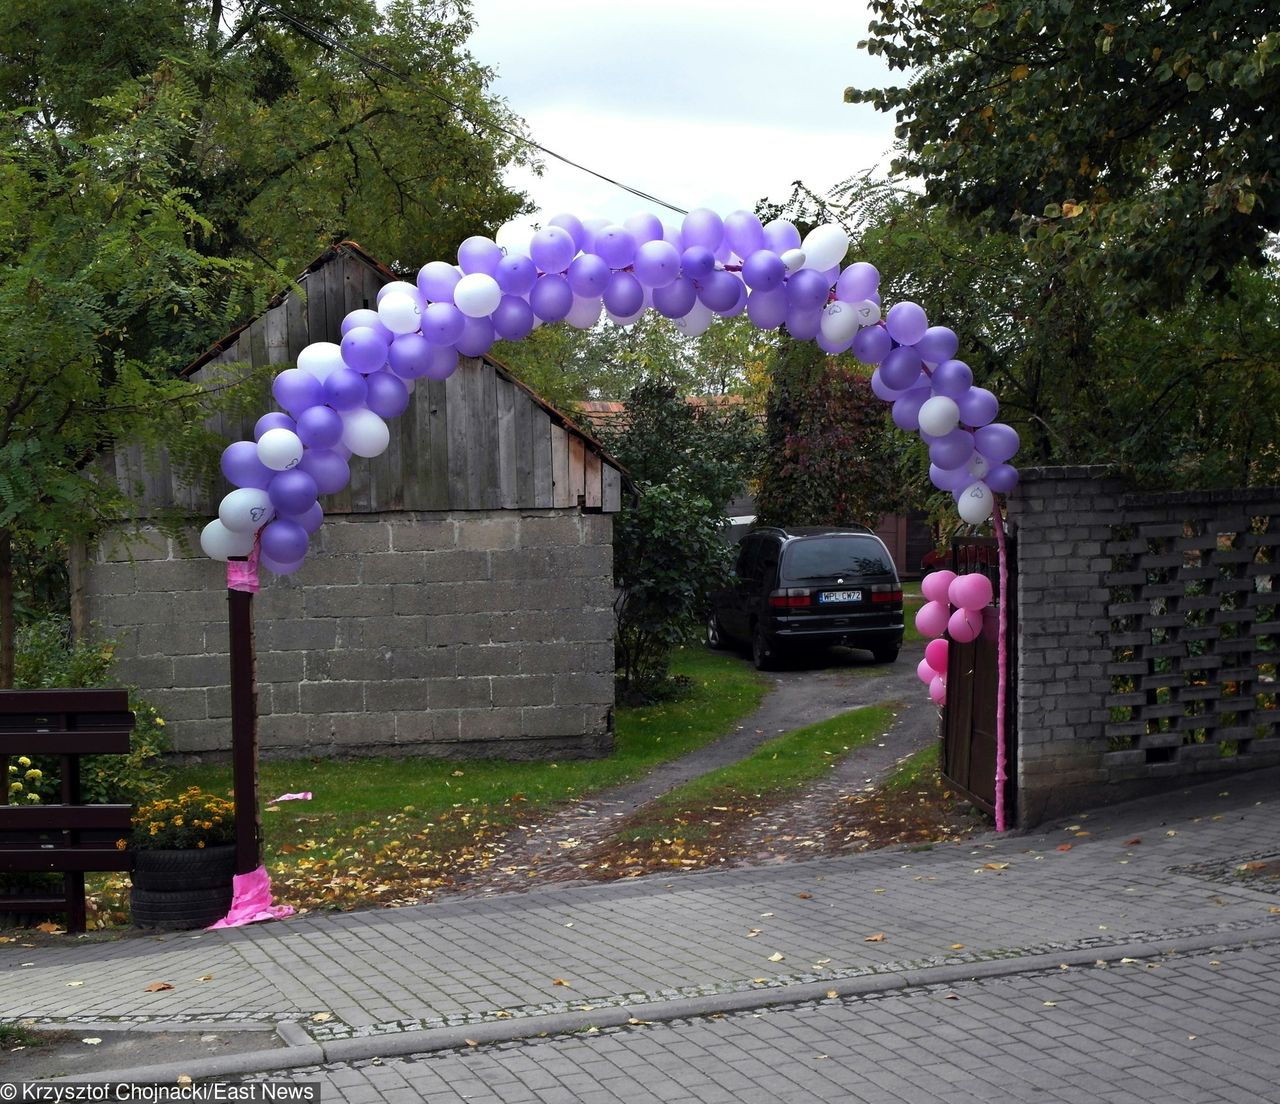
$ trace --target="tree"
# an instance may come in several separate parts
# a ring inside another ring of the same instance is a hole
[[[1071,263],[1087,281],[1116,276],[1107,305],[1129,300],[1144,306],[1171,306],[1201,281],[1215,294],[1225,291],[1238,264],[1263,264],[1269,235],[1280,229],[1280,42],[1273,5],[1267,0],[1148,0],[1125,6],[1063,3],[1059,0],[872,0],[871,38],[860,45],[913,75],[909,85],[847,90],[844,98],[896,113],[901,149],[893,170],[924,181],[925,200],[995,231],[1014,229],[1038,244],[1044,265]]]

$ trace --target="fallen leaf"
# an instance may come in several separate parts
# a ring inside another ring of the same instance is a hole
[[[983,869],[997,871],[1001,871],[1006,869],[1011,865],[1006,862],[990,862],[983,865]]]
[[[554,986],[571,987],[571,983],[563,978],[555,978],[551,981]]]
[[[1071,850],[1074,846],[1070,843],[1064,843],[1057,845],[1056,850],[1060,852],[1065,852]]]
[[[1125,846],[1135,846],[1140,845],[1142,841],[1141,837],[1136,837],[1126,841]]]
[[[193,1084],[193,1078],[187,1074],[180,1074],[176,1079],[176,1084],[184,1086]]]
[[[884,932],[878,933],[864,937],[864,942],[883,942],[886,937]]]
[[[800,899],[812,899],[813,894],[806,892],[801,892],[796,895]]]
[[[1091,833],[1087,831],[1079,831],[1074,834],[1078,837],[1088,837]]]
[[[882,894],[888,891],[884,888],[877,888],[873,890],[873,894]]]
[[[1132,958],[1128,957],[1124,957],[1119,961],[1123,964],[1136,964],[1139,960]]]
[[[785,957],[782,953],[775,952],[775,953],[769,956],[769,961],[774,962],[779,962],[784,961]]]
[[[1178,833],[1174,830],[1169,830],[1165,833],[1167,837],[1175,837]]]
[[[1280,914],[1280,906],[1272,906],[1268,908],[1268,914]]]
[[[961,943],[957,943],[950,945],[950,950],[959,950],[964,949],[965,945]]]
[[[494,1013],[495,1018],[502,1019],[507,1019],[512,1018],[512,1012],[505,1010],[499,1010]]]
[[[762,977],[750,979],[753,984],[767,984],[768,979]]]
[[[214,980],[214,975],[210,974],[203,974],[196,979],[200,982],[206,982]]]
[[[1051,1001],[1045,1001],[1043,1003],[1045,1007],[1056,1007],[1058,1002]]]
[[[945,995],[943,999],[948,1000],[957,1001],[960,999],[958,995],[954,993],[949,993]]]
[[[313,1022],[322,1023],[327,1022],[333,1018],[333,1016],[331,1012],[324,1011],[314,1014],[311,1018]]]
[[[102,1041],[100,1037],[88,1037],[81,1040],[84,1043],[90,1045],[98,1045]]]
[[[1197,1039],[1197,1035],[1192,1034],[1187,1036],[1189,1041],[1193,1041]]]
[[[652,1021],[646,1021],[633,1016],[628,1019],[628,1024],[637,1026],[644,1025],[649,1025]]]
[[[468,1038],[463,1040],[468,1047],[477,1047],[480,1045],[478,1041],[473,1039]]]
[[[85,983],[82,981],[73,981],[67,983],[67,987],[82,987]]]
[[[156,982],[144,988],[144,992],[156,992],[170,990],[174,988],[173,984],[166,982]]]
[[[46,921],[35,926],[36,930],[49,934],[60,934],[64,933],[64,929],[52,921]]]
[[[752,928],[747,934],[746,938],[756,938],[761,934],[763,929],[756,928]]]

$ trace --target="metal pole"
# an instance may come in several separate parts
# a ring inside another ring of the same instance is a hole
[[[228,588],[231,715],[234,809],[236,826],[236,873],[249,874],[261,865],[261,827],[258,797],[258,747],[254,643],[251,592]]]

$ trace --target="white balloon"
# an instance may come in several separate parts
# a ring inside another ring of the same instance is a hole
[[[602,300],[598,298],[584,298],[575,295],[573,304],[565,320],[572,326],[579,329],[589,329],[600,319],[602,305]]]
[[[463,276],[454,289],[454,303],[464,315],[474,318],[488,317],[500,303],[502,296],[501,288],[492,276],[482,273],[473,273]]]
[[[820,325],[822,334],[833,344],[842,345],[852,340],[859,327],[858,314],[847,304],[836,301],[831,303],[823,310]]]
[[[806,266],[806,254],[800,249],[792,249],[786,251],[779,256],[784,264],[787,273],[790,274]]]
[[[715,317],[714,312],[699,300],[684,317],[674,320],[674,325],[687,336],[694,337],[698,336],[705,332],[710,326]]]
[[[222,500],[219,506],[219,520],[226,529],[237,534],[251,534],[274,517],[275,510],[266,491],[255,488],[241,488],[229,492]]]
[[[274,428],[264,433],[257,443],[258,457],[265,466],[276,471],[284,471],[295,467],[303,457],[304,446],[297,434],[284,428]]]
[[[331,342],[315,342],[305,347],[299,354],[297,360],[297,367],[306,371],[322,381],[339,368],[346,367],[342,358],[340,346]]]
[[[959,408],[954,400],[945,396],[935,395],[924,402],[919,411],[919,424],[920,430],[935,437],[941,437],[955,429],[959,423]]]
[[[221,520],[216,519],[209,522],[202,530],[200,537],[200,545],[205,554],[213,559],[225,561],[232,556],[247,556],[252,552],[255,536],[253,529],[244,533],[229,530]]]
[[[805,255],[804,267],[816,269],[821,272],[828,270],[842,261],[849,247],[849,238],[847,233],[835,224],[823,224],[812,230],[803,240],[800,247]]]
[[[378,415],[367,409],[358,409],[342,415],[344,426],[341,443],[354,454],[366,458],[371,458],[381,454],[388,447],[390,435],[388,426]]]
[[[416,297],[418,290],[416,284],[401,280],[393,280],[382,286],[377,293],[375,306],[380,306],[386,296],[393,293],[406,294],[412,297]]]
[[[388,329],[397,334],[406,334],[415,332],[420,326],[421,305],[415,290],[413,294],[398,290],[385,294],[378,305],[378,312],[380,320]]]
[[[990,470],[991,464],[982,454],[975,451],[975,453],[966,465],[966,470],[977,480],[983,480]]]
[[[617,326],[625,328],[634,324],[641,318],[645,310],[643,304],[640,309],[628,316],[619,316],[610,311],[605,312],[610,321]]]
[[[879,322],[882,316],[881,307],[872,300],[861,300],[852,304],[852,308],[857,316],[859,325],[863,327],[869,326]]]
[[[528,255],[533,231],[531,227],[513,221],[501,225],[494,236],[494,241],[502,248],[505,255]]]
[[[958,511],[961,518],[971,524],[979,524],[987,520],[992,514],[994,503],[992,493],[985,483],[978,481],[966,488],[958,501]]]

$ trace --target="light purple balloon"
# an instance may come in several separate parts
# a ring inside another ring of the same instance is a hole
[[[595,254],[594,246],[596,235],[612,223],[608,218],[600,217],[594,217],[583,220],[582,225],[582,237],[579,243],[580,252],[584,254]]]
[[[316,405],[299,414],[295,431],[304,445],[309,448],[326,449],[338,443],[342,437],[343,425],[341,417],[335,410],[326,405]]]
[[[268,495],[278,514],[290,516],[303,514],[315,504],[318,493],[318,487],[313,477],[306,472],[296,468],[276,474],[268,488]]]
[[[485,236],[476,235],[463,240],[458,249],[458,263],[464,274],[480,273],[492,276],[496,271],[504,255],[500,245]]]
[[[258,560],[259,566],[278,576],[285,576],[294,574],[303,566],[304,560],[300,559],[291,563],[281,563],[269,556],[260,552]]]
[[[422,311],[420,327],[422,336],[430,342],[437,345],[448,345],[455,342],[461,334],[467,317],[452,303],[431,302]],[[404,339],[398,337],[397,342]]]
[[[272,382],[272,395],[283,409],[294,415],[311,406],[325,401],[323,388],[319,380],[311,373],[302,369],[292,368],[280,372]]]
[[[750,211],[740,210],[732,213],[724,219],[724,236],[734,253],[744,259],[765,247],[765,237],[762,225],[758,217]]]
[[[261,550],[264,555],[281,564],[290,564],[304,559],[308,545],[308,535],[305,529],[295,521],[285,518],[279,518],[269,523],[261,531]]]
[[[434,381],[441,381],[448,378],[457,369],[459,361],[459,353],[457,348],[450,346],[434,346],[427,364],[421,376]]]
[[[974,438],[970,431],[957,428],[940,437],[933,439],[929,446],[929,455],[932,463],[943,469],[950,470],[963,468],[973,456],[974,448]],[[966,483],[973,481],[971,477]]]
[[[707,208],[698,208],[688,213],[683,220],[681,233],[683,245],[686,249],[690,246],[700,246],[714,252],[722,243],[724,232],[724,224],[719,215]]]
[[[383,325],[376,311],[366,308],[359,308],[348,313],[341,324],[341,334],[345,336],[350,330],[359,327],[366,327],[374,330],[382,339],[385,343],[390,344],[395,335]]]
[[[463,331],[456,343],[457,350],[462,355],[470,357],[480,357],[490,349],[496,337],[492,322],[487,318],[469,318],[465,322]]]
[[[632,273],[621,271],[614,271],[602,295],[605,309],[620,317],[627,317],[642,309],[644,300],[644,290],[641,284]]]
[[[905,391],[892,388],[885,384],[878,366],[872,373],[871,382],[871,389],[875,395],[885,401],[892,402],[901,396]]]
[[[407,409],[410,399],[410,392],[400,378],[385,370],[366,376],[368,386],[367,407],[380,417],[386,419],[397,417]]]
[[[785,265],[778,255],[767,249],[757,249],[745,259],[742,269],[742,279],[754,291],[769,291],[781,286],[786,274]]]
[[[423,297],[430,302],[440,302],[451,303],[453,298],[453,289],[462,277],[455,267],[443,261],[433,261],[421,267],[417,276],[417,287]]]
[[[663,287],[673,282],[681,273],[680,255],[674,247],[660,239],[645,241],[637,248],[634,267],[635,275],[642,285],[649,288]]]
[[[314,535],[320,529],[324,519],[324,513],[322,508],[318,503],[314,503],[306,512],[292,518],[300,524],[309,535]]]
[[[343,360],[350,368],[365,374],[378,370],[386,363],[388,346],[371,327],[353,327],[341,339],[341,353]]]
[[[828,301],[830,286],[822,274],[810,269],[803,269],[791,275],[786,284],[789,301],[796,309],[805,310],[824,307]]]
[[[254,439],[259,440],[263,434],[271,429],[280,428],[294,431],[296,427],[295,421],[287,415],[277,411],[264,414],[256,421],[254,429]]]
[[[820,331],[822,312],[821,308],[799,308],[792,302],[789,306],[785,323],[788,332],[794,339],[803,341],[814,339]]]
[[[961,360],[947,359],[938,364],[933,371],[932,383],[935,393],[958,400],[972,387],[973,376],[970,367]],[[915,348],[920,352],[920,343]]]
[[[348,367],[331,373],[323,383],[325,401],[337,411],[351,410],[363,404],[367,394],[367,385],[364,375]]]
[[[552,274],[541,276],[529,294],[529,301],[534,314],[545,322],[551,323],[559,321],[566,317],[573,304],[573,291],[568,282],[563,276]]]
[[[713,251],[703,246],[695,245],[685,248],[681,255],[681,271],[684,276],[694,280],[704,280],[716,269],[716,258]]]
[[[926,312],[919,305],[912,302],[900,302],[890,308],[885,318],[885,323],[891,337],[901,345],[913,345],[923,337],[928,327]]]
[[[611,225],[606,227],[596,235],[593,250],[612,269],[623,269],[633,263],[637,244],[633,236],[621,226]]]
[[[295,470],[304,471],[314,479],[320,494],[333,494],[342,490],[350,479],[348,461],[334,449],[307,449]]]
[[[645,243],[657,240],[662,240],[664,231],[663,224],[658,217],[650,213],[638,213],[627,218],[622,225],[625,230],[631,234],[638,246]]]
[[[491,316],[494,331],[498,338],[509,341],[521,341],[532,332],[536,321],[534,313],[528,302],[516,295],[504,295]]]
[[[953,469],[944,469],[931,462],[929,471],[930,479],[934,486],[940,490],[951,492],[961,491],[973,481],[973,477],[964,467]]]
[[[259,458],[256,443],[247,441],[239,441],[228,445],[221,454],[220,465],[222,473],[232,485],[242,488],[251,488],[265,490],[276,473],[264,465]]]
[[[982,427],[992,422],[998,413],[999,404],[995,395],[987,389],[974,386],[956,399],[962,422],[972,427]]]
[[[841,340],[833,340],[828,338],[826,334],[819,329],[814,341],[822,350],[830,355],[838,355],[848,350],[852,342],[852,337]]]
[[[424,374],[433,350],[439,347],[420,334],[399,335],[390,347],[388,360],[390,370],[403,379],[414,379]]]
[[[993,423],[974,430],[974,440],[977,450],[988,460],[994,464],[1000,464],[1009,460],[1017,453],[1020,443],[1019,434],[1010,426],[1003,423]]]
[[[732,309],[737,303],[741,282],[731,273],[718,269],[701,282],[698,294],[700,300],[712,311],[722,312]]]
[[[506,293],[521,296],[527,295],[538,278],[538,270],[534,261],[528,256],[521,254],[510,254],[501,261],[495,274],[495,278],[500,288]]]
[[[673,319],[683,318],[693,307],[697,299],[697,290],[692,280],[682,276],[667,286],[653,289],[653,298],[654,308],[665,317]]]
[[[840,275],[836,283],[836,297],[847,302],[858,302],[869,298],[877,292],[880,276],[877,269],[871,264],[864,262],[855,262],[846,268]]]
[[[548,219],[548,226],[561,229],[570,235],[576,251],[583,248],[585,241],[585,229],[581,220],[576,216],[570,213],[560,213]],[[542,271],[563,271],[557,270],[545,269]]]
[[[739,279],[739,281],[735,281],[737,285],[736,294],[736,300],[732,306],[720,312],[721,316],[727,318],[735,317],[745,312],[749,292]]]
[[[765,330],[775,329],[785,322],[788,308],[788,301],[786,293],[780,286],[770,291],[752,290],[747,299],[746,309],[748,316],[756,327]]]
[[[802,238],[797,228],[790,222],[781,219],[772,221],[763,228],[765,247],[769,249],[776,254],[780,255],[790,250],[800,248]]]
[[[992,466],[985,477],[985,481],[992,492],[1008,494],[1015,488],[1019,480],[1019,474],[1016,468],[1006,463],[1002,463]]]
[[[611,272],[608,264],[600,257],[590,253],[584,253],[575,258],[567,270],[567,277],[571,290],[575,295],[585,298],[600,297],[608,283]]]
[[[957,336],[951,329],[943,326],[934,326],[928,328],[920,339],[914,345],[921,358],[931,364],[939,364],[955,356],[959,344]]]
[[[577,252],[578,248],[570,231],[559,226],[550,225],[535,232],[530,242],[530,256],[539,271],[546,273],[561,273],[566,270]],[[580,222],[577,230],[582,231]]]
[[[919,412],[925,401],[933,396],[929,388],[917,388],[906,392],[894,402],[892,412],[893,421],[899,428],[910,431],[919,430]]]
[[[860,329],[854,338],[851,348],[858,360],[865,364],[880,364],[893,348],[892,340],[883,326],[877,324]]]
[[[891,350],[881,362],[879,371],[886,386],[898,390],[906,390],[912,388],[918,378],[923,367],[922,361],[914,350],[905,346],[900,346]]]

